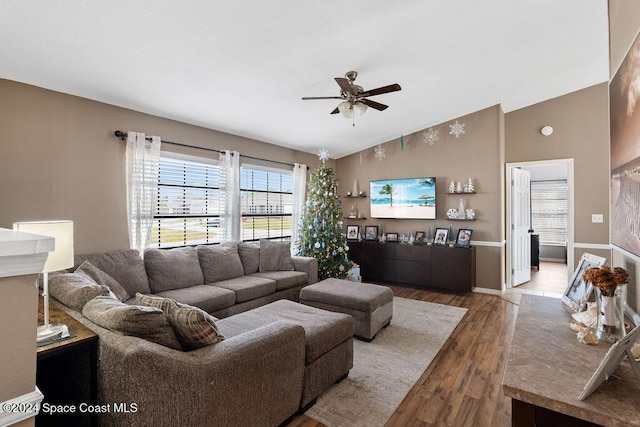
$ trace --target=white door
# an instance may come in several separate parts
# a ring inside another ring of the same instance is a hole
[[[516,286],[529,281],[531,277],[531,269],[530,214],[530,172],[517,168],[512,168],[511,185],[512,185],[511,212],[511,220],[512,228],[511,232],[512,276],[512,285]]]

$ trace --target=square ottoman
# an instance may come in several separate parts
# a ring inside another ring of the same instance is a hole
[[[215,323],[226,337],[234,336],[280,320],[288,321],[302,326],[305,331],[305,361],[304,382],[300,405],[303,412],[315,403],[317,397],[333,384],[346,378],[353,365],[353,347],[354,319],[350,316],[343,314],[319,309],[287,300],[280,300],[270,304],[219,320]]]
[[[393,314],[393,291],[385,286],[362,283],[356,283],[345,280],[329,278],[315,284],[304,287],[300,292],[300,303],[327,310],[351,315],[355,321],[355,336],[370,342],[382,328],[389,325]]]

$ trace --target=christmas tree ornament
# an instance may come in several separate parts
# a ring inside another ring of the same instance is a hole
[[[461,183],[462,182],[458,182],[456,188],[456,193],[462,193],[463,191],[463,187]]]
[[[456,186],[453,180],[452,180],[449,186],[448,192],[451,193],[455,193],[456,191]]]

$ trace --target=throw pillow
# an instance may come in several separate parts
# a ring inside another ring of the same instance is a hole
[[[109,297],[101,296],[89,301],[81,311],[84,316],[99,326],[128,335],[144,339],[178,350],[183,350],[166,318],[161,309],[145,306],[128,305]]]
[[[164,291],[195,286],[204,284],[204,278],[196,250],[194,247],[184,247],[169,250],[165,249],[147,249],[144,253],[144,263],[148,277],[150,288],[152,293],[158,293]]]
[[[48,282],[48,287],[50,296],[67,306],[79,312],[81,312],[87,302],[98,296],[108,295],[110,290],[106,287],[98,284],[94,281],[78,274],[74,273],[66,273],[62,274],[57,274],[49,277]]]
[[[219,332],[215,322],[217,319],[199,308],[190,306],[171,299],[137,293],[136,300],[141,304],[161,309],[172,327],[179,341],[184,348],[190,350],[217,343],[223,340],[224,336]]]
[[[255,243],[248,242],[238,243],[238,251],[242,264],[245,275],[253,274],[259,271],[260,263],[260,247]]]
[[[106,286],[111,290],[118,300],[123,302],[131,298],[130,294],[111,276],[88,261],[84,261],[76,270],[75,273],[90,279],[101,285]]]
[[[197,251],[198,256],[204,277],[204,282],[209,283],[236,278],[244,275],[244,269],[238,251],[238,245],[234,243],[229,244],[198,246]]]
[[[136,292],[147,293],[151,292],[149,287],[149,283],[145,269],[144,262],[138,250],[132,249],[121,249],[113,251],[84,255],[76,255],[74,258],[74,265],[78,266],[85,261],[89,261],[98,268],[108,274],[124,287],[132,297]]]
[[[261,238],[260,243],[260,263],[259,270],[260,272],[281,271],[293,271],[294,269],[290,249],[290,242],[278,242]]]

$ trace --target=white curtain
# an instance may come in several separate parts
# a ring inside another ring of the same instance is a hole
[[[294,163],[293,174],[293,195],[292,218],[292,224],[291,251],[292,255],[296,255],[298,251],[298,240],[300,229],[300,225],[302,218],[302,213],[306,198],[307,174],[307,166],[303,164]]]
[[[240,188],[240,155],[238,151],[227,151],[220,152],[220,190],[221,194],[220,213],[222,234],[221,239],[221,243],[228,242],[241,242],[241,211]]]
[[[127,208],[130,248],[139,250],[141,255],[149,243],[153,220],[153,214],[158,184],[158,178],[161,138],[153,135],[148,142],[144,133],[132,132],[127,132],[126,153]]]

